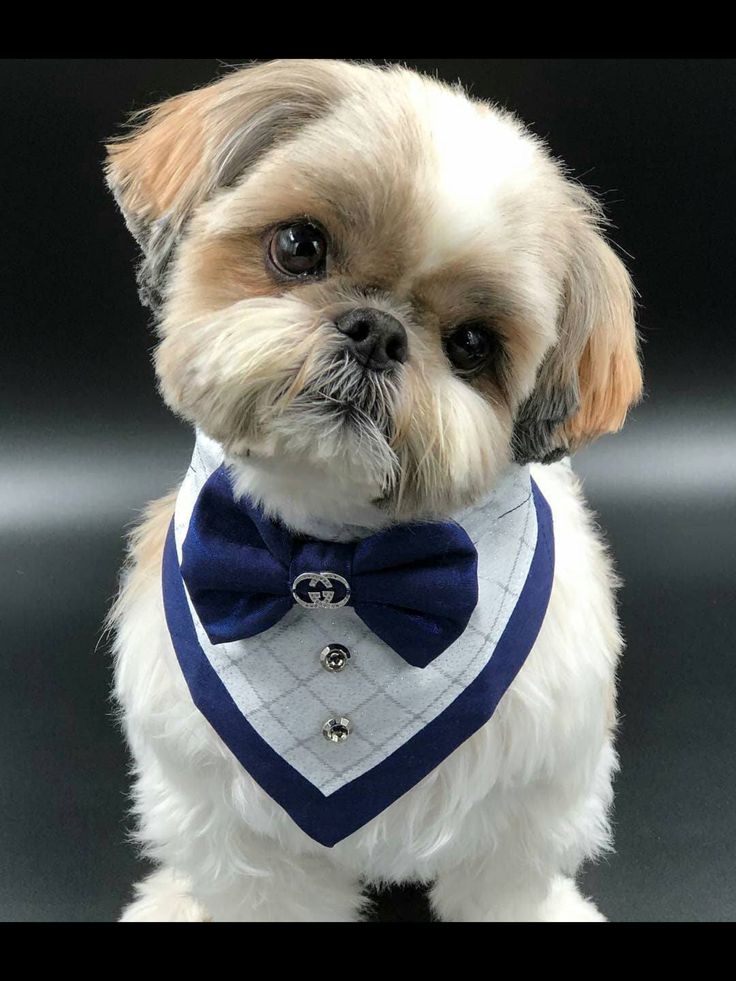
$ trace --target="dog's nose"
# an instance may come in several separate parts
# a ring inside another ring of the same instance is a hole
[[[371,308],[353,309],[335,320],[336,328],[348,338],[348,347],[353,356],[362,364],[376,370],[384,370],[406,361],[408,353],[408,340],[405,328],[398,320],[386,312]]]

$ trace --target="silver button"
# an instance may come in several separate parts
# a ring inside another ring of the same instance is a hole
[[[340,644],[329,644],[320,652],[320,662],[327,671],[334,672],[342,671],[351,657],[350,651],[344,646]]]
[[[324,724],[322,730],[323,735],[328,741],[339,742],[346,740],[352,731],[352,725],[349,719],[344,717],[336,717],[327,720]]]

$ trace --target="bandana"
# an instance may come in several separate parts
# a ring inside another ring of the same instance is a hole
[[[243,767],[310,837],[329,848],[357,830],[415,785],[489,720],[534,644],[546,612],[553,579],[554,543],[550,508],[526,467],[510,466],[485,501],[445,521],[395,525],[352,544],[320,541],[290,532],[246,498],[235,499],[222,447],[199,433],[190,467],[180,490],[163,557],[163,596],[167,623],[176,655],[194,702]]]

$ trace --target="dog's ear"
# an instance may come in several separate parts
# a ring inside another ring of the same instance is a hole
[[[278,141],[291,135],[306,122],[324,115],[338,97],[352,69],[346,63],[303,60],[267,62],[233,72],[207,87],[176,96],[132,117],[133,131],[107,144],[106,179],[144,256],[138,275],[143,302],[155,307],[158,303],[161,280],[181,230],[194,209],[220,187],[230,185]]]
[[[571,245],[568,254],[564,295],[556,343],[548,353],[539,370],[534,390],[521,407],[516,419],[513,442],[515,459],[519,462],[553,462],[601,435],[621,429],[630,407],[642,396],[642,375],[639,360],[632,285],[625,266],[600,234],[595,213],[591,213],[592,202],[585,195],[586,210],[575,209]]]

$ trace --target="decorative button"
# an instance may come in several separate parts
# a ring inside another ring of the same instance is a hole
[[[346,740],[352,731],[352,725],[349,719],[344,717],[335,717],[327,720],[323,726],[322,731],[324,736],[328,741],[339,742]]]
[[[334,672],[341,672],[351,657],[350,651],[345,646],[338,644],[329,644],[320,652],[320,661],[322,665],[327,671]]]

